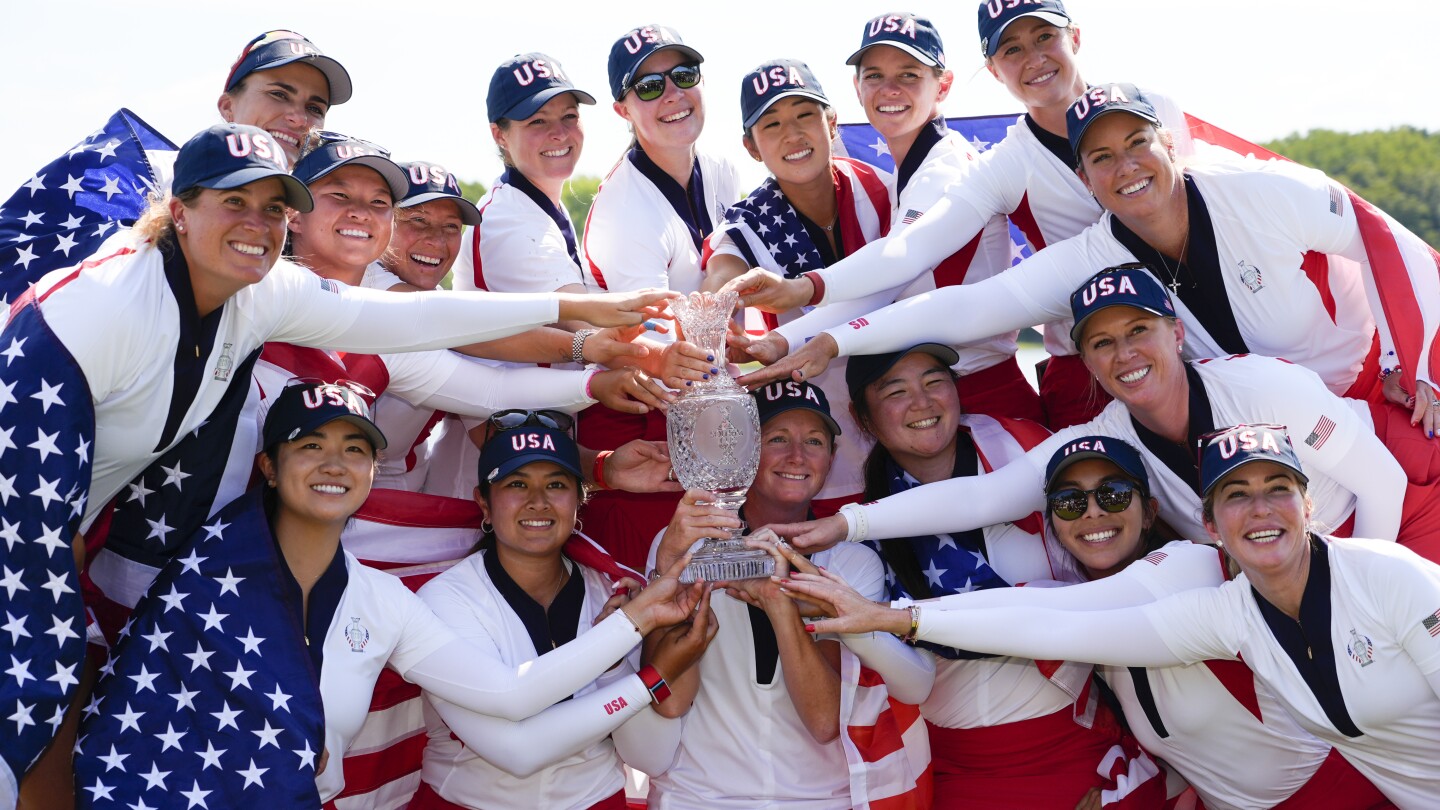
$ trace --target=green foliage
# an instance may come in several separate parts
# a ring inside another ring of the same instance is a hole
[[[1267,148],[1300,163],[1320,169],[1396,219],[1432,246],[1440,245],[1440,134],[1406,126],[1384,131],[1343,133],[1327,130],[1313,130],[1303,135],[1295,134],[1263,145]]]
[[[588,214],[601,181],[601,177],[589,176],[575,176],[563,187],[561,199],[574,223],[578,239],[582,238]]]
[[[487,187],[482,183],[478,181],[469,181],[461,180],[457,177],[456,179],[461,189],[462,197],[477,204],[487,191]]]

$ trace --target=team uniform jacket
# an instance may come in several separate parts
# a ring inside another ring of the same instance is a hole
[[[1331,395],[1312,371],[1281,360],[1254,356],[1232,356],[1190,364],[1190,446],[1204,432],[1237,424],[1269,423],[1289,426],[1297,454],[1308,476],[1317,525],[1340,527],[1356,512],[1356,532],[1375,526],[1392,540],[1398,528],[1405,482],[1403,471],[1373,433],[1365,404]],[[863,506],[871,538],[912,536],[1012,520],[1044,507],[1044,471],[1048,461],[1065,443],[1089,435],[1113,436],[1127,441],[1141,453],[1162,518],[1182,536],[1204,536],[1193,452],[1144,431],[1117,400],[1112,402],[1091,422],[1061,430],[1012,463],[989,474],[934,483]],[[956,503],[967,504],[963,514],[953,509]]]
[[[503,337],[557,319],[558,303],[538,296],[502,300],[424,295],[390,298],[339,286],[282,260],[262,281],[242,289],[204,320],[196,316],[187,272],[167,277],[161,253],[147,243],[138,245],[127,231],[107,241],[93,257],[77,267],[53,272],[40,281],[37,291],[46,320],[85,372],[96,413],[94,469],[85,525],[139,472],[207,417],[231,383],[228,368],[270,340],[356,351],[373,351],[403,347],[420,349]],[[416,323],[427,325],[423,335],[416,335]]]
[[[650,695],[628,658],[566,700],[518,724],[472,713],[427,694],[426,718],[429,729],[422,778],[446,800],[469,807],[502,808],[584,808],[612,796],[624,787],[623,768],[610,734],[630,718],[649,709]],[[456,634],[507,665],[518,666],[551,650],[537,649],[535,639],[555,633],[554,644],[586,633],[613,590],[612,582],[601,573],[565,560],[573,576],[549,608],[549,619],[577,617],[577,626],[546,628],[546,614],[505,575],[498,582],[491,572],[498,564],[487,551],[470,556],[422,588],[419,595]]]
[[[701,687],[689,712],[676,720],[657,719],[644,762],[629,764],[652,775],[648,805],[656,810],[741,810],[758,806],[821,810],[851,805],[851,791],[845,751],[839,739],[823,745],[816,742],[801,722],[787,689],[778,655],[764,683],[757,682],[757,657],[751,622],[768,620],[738,600],[716,592],[711,602],[720,626],[707,654],[699,662]],[[838,574],[868,598],[877,599],[884,593],[882,565],[871,551],[852,546],[840,546],[814,555],[812,561]]]
[[[515,168],[508,168],[479,202],[483,222],[466,230],[453,270],[453,289],[504,292],[552,292],[571,285],[585,286],[590,283],[583,267],[572,222],[565,208],[554,204]]]
[[[740,197],[738,177],[732,164],[721,158],[697,153],[688,191],[658,169],[637,146],[622,157],[602,183],[589,212],[584,233],[584,251],[590,274],[600,287],[613,291],[627,291],[650,287],[665,288],[687,293],[700,289],[703,240],[723,218],[724,211]],[[692,210],[699,228],[692,227],[677,211]]]
[[[1316,171],[1284,162],[1244,160],[1191,168],[1185,172],[1190,209],[1189,267],[1181,272],[1175,308],[1186,328],[1186,355],[1197,358],[1249,352],[1288,359],[1316,371],[1335,394],[1349,390],[1370,351],[1378,320],[1380,351],[1396,350],[1404,369],[1419,368],[1425,380],[1433,364],[1431,348],[1440,319],[1440,280],[1433,251],[1410,232]],[[909,338],[954,340],[1002,325],[1043,323],[1068,315],[1070,294],[1100,268],[1144,260],[1162,284],[1170,285],[1177,272],[1173,263],[1148,248],[1108,212],[1098,223],[1072,239],[1052,245],[1001,276],[995,284],[947,293],[868,318],[865,325],[830,330],[844,354],[869,353],[918,342]],[[958,305],[975,317],[968,319],[926,317],[928,306],[948,314]],[[1325,261],[1325,253],[1354,260],[1353,270]]]

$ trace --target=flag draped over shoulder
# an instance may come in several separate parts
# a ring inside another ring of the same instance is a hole
[[[0,208],[0,304],[15,301],[26,288],[51,270],[71,266],[93,253],[112,229],[130,227],[144,211],[151,191],[168,190],[171,170],[178,147],[129,110],[121,108],[100,127],[49,164],[38,170]]]
[[[72,547],[91,481],[91,460],[95,429],[90,392],[78,364],[46,324],[32,293],[16,302],[0,338],[0,540],[0,670],[0,797],[4,797],[44,750],[56,732],[78,684],[86,631]]]
[[[74,764],[79,808],[213,807],[249,805],[266,808],[319,807],[314,770],[323,747],[323,711],[317,675],[307,653],[298,611],[285,593],[282,565],[261,504],[261,493],[255,492],[233,502],[191,538],[162,570],[114,648],[84,714]]]
[[[473,501],[395,490],[375,489],[345,531],[342,542],[348,551],[365,564],[399,577],[413,592],[469,554],[479,538],[482,513]],[[427,738],[420,687],[410,684],[388,668],[381,672],[372,697],[369,715],[344,756],[345,787],[334,803],[338,810],[388,810],[405,806],[419,785],[421,763]],[[564,553],[576,562],[599,571],[616,581],[625,576],[644,582],[642,574],[622,566],[589,537],[576,533],[567,542]]]

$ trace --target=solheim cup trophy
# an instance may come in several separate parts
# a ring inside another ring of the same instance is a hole
[[[757,473],[760,451],[760,424],[754,399],[730,377],[724,363],[726,330],[739,296],[734,291],[721,294],[697,293],[670,302],[670,307],[686,338],[718,359],[720,372],[692,386],[669,408],[667,419],[668,449],[678,481],[687,489],[709,490],[718,496],[712,504],[738,513]],[[774,570],[773,558],[763,550],[747,548],[740,528],[723,537],[706,538],[682,574],[681,582],[737,580],[771,576]]]

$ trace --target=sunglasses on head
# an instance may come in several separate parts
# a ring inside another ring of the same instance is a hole
[[[1052,515],[1066,521],[1073,521],[1084,515],[1088,509],[1089,499],[1092,494],[1098,506],[1107,513],[1119,513],[1125,511],[1130,505],[1137,487],[1133,482],[1124,479],[1104,482],[1094,489],[1086,490],[1071,487],[1058,490],[1048,495],[1048,509]]]
[[[496,412],[489,418],[489,424],[497,431],[513,430],[528,426],[537,426],[566,432],[570,432],[574,425],[574,419],[568,414],[558,411],[546,410],[534,411],[519,409],[509,409]]]
[[[638,77],[631,82],[629,89],[642,101],[652,101],[662,96],[665,90],[665,82],[667,75],[676,88],[687,89],[695,87],[699,82],[701,74],[699,64],[680,64],[665,72],[650,73]]]

